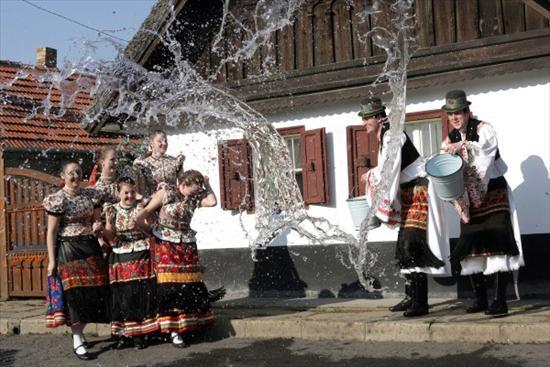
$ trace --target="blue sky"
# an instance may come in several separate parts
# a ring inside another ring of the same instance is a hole
[[[58,64],[62,64],[64,60],[75,62],[84,55],[89,55],[96,59],[111,59],[115,57],[116,49],[106,41],[96,42],[100,39],[98,33],[38,9],[20,0],[0,0],[0,59],[21,62],[34,65],[36,48],[47,46],[58,50]],[[96,29],[104,31],[126,40],[130,40],[150,11],[156,0],[29,0],[30,2]],[[83,46],[83,42],[89,42],[98,48],[93,51]],[[102,39],[108,38],[102,35]]]

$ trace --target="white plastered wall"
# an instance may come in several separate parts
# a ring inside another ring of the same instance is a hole
[[[509,166],[506,178],[514,193],[520,217],[520,225],[523,234],[550,233],[550,178],[548,174],[550,162],[550,70],[539,70],[440,86],[427,89],[409,91],[407,97],[407,112],[439,109],[443,103],[445,92],[451,89],[465,89],[472,104],[471,109],[478,118],[493,124],[497,132],[501,156]],[[361,124],[357,113],[359,100],[331,105],[327,104],[295,112],[281,113],[267,117],[277,128],[303,125],[307,129],[325,127],[327,134],[327,150],[330,203],[326,205],[311,205],[308,210],[311,216],[324,217],[348,232],[354,234],[350,215],[345,201],[348,196],[346,126]],[[218,207],[198,210],[191,226],[198,231],[198,244],[201,249],[246,247],[248,243],[246,233],[242,229],[238,214],[222,210]],[[197,169],[209,176],[213,187],[219,199],[219,177],[216,139],[199,133],[183,134],[170,134],[168,154],[175,155],[182,151],[186,156],[185,169]],[[370,233],[369,239],[373,241],[394,241],[397,235],[397,231],[381,228]],[[291,233],[279,237],[273,244],[306,245],[307,241]],[[450,209],[451,237],[458,237],[458,220]],[[253,226],[253,215],[243,214],[244,226],[250,230]],[[238,131],[234,131],[232,137],[240,137]]]

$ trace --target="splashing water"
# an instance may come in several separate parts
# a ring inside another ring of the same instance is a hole
[[[292,170],[292,163],[285,143],[265,117],[221,87],[212,85],[217,73],[225,62],[237,62],[251,59],[260,47],[270,51],[272,33],[293,24],[293,16],[302,4],[304,0],[259,0],[249,21],[242,20],[230,11],[229,0],[225,0],[219,29],[212,44],[212,51],[221,53],[224,33],[229,26],[243,32],[242,47],[231,51],[212,74],[204,78],[186,58],[175,32],[155,35],[171,54],[174,63],[169,67],[150,70],[122,56],[122,51],[114,61],[97,61],[85,57],[75,64],[66,63],[60,71],[49,71],[40,77],[62,92],[60,107],[54,111],[47,97],[39,108],[47,115],[62,116],[74,101],[78,93],[87,90],[100,99],[107,95],[117,99],[114,103],[103,106],[101,110],[90,111],[84,122],[89,124],[107,115],[121,120],[126,129],[136,132],[151,126],[164,126],[176,128],[179,133],[201,135],[215,148],[217,143],[235,135],[236,131],[247,139],[253,154],[254,195],[255,211],[253,228],[247,225],[246,212],[241,210],[240,223],[253,251],[264,248],[285,229],[289,228],[316,244],[347,244],[347,252],[337,254],[343,264],[355,270],[362,285],[368,290],[373,290],[373,279],[367,276],[367,271],[377,260],[377,254],[368,250],[368,233],[366,224],[373,215],[383,193],[387,191],[393,158],[399,153],[399,137],[404,123],[406,91],[406,70],[410,57],[412,26],[412,0],[399,0],[390,5],[382,1],[377,1],[358,16],[364,19],[383,10],[392,18],[386,28],[376,27],[359,38],[365,46],[367,38],[386,52],[387,58],[382,72],[373,84],[387,83],[392,97],[389,107],[390,139],[388,159],[382,163],[382,181],[373,205],[361,226],[358,239],[323,218],[316,218],[308,215]],[[201,170],[211,175],[218,171],[215,160],[209,159]],[[274,60],[264,57],[261,69],[264,74],[273,72]],[[180,25],[171,3],[169,24],[175,29]],[[14,81],[27,76],[23,71]],[[119,44],[114,43],[115,48],[123,49]],[[189,156],[196,152],[184,151]],[[89,77],[92,71],[96,79]],[[0,89],[9,87],[0,85]]]

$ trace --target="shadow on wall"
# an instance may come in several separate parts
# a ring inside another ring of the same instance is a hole
[[[520,227],[521,233],[545,233],[550,232],[548,221],[550,216],[550,180],[548,170],[541,157],[532,155],[522,162],[520,167],[523,177],[523,182],[513,191],[514,199],[518,213]]]
[[[300,277],[296,269],[294,262],[291,257],[287,246],[269,246],[262,250],[256,250],[255,255],[257,260],[254,264],[252,277],[249,281],[249,297],[305,297],[307,285]]]

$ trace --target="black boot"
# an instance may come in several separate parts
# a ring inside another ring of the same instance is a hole
[[[429,313],[429,310],[427,298],[428,294],[427,283],[427,275],[424,273],[413,273],[413,301],[411,306],[402,314],[406,317],[413,317],[425,315]]]
[[[496,275],[496,297],[488,309],[484,314],[491,315],[504,315],[508,313],[508,309],[506,301],[506,293],[510,272],[498,272]]]
[[[486,286],[485,281],[485,276],[481,273],[475,273],[470,276],[470,279],[472,286],[475,298],[474,303],[469,307],[466,310],[467,313],[475,313],[479,312],[486,311],[488,307]]]
[[[143,336],[142,335],[138,335],[133,337],[134,347],[136,350],[140,350],[146,348],[145,340]]]
[[[405,282],[405,296],[400,302],[393,306],[389,307],[390,312],[404,311],[408,309],[412,304],[412,277],[410,274],[406,274],[405,277],[406,281]]]

